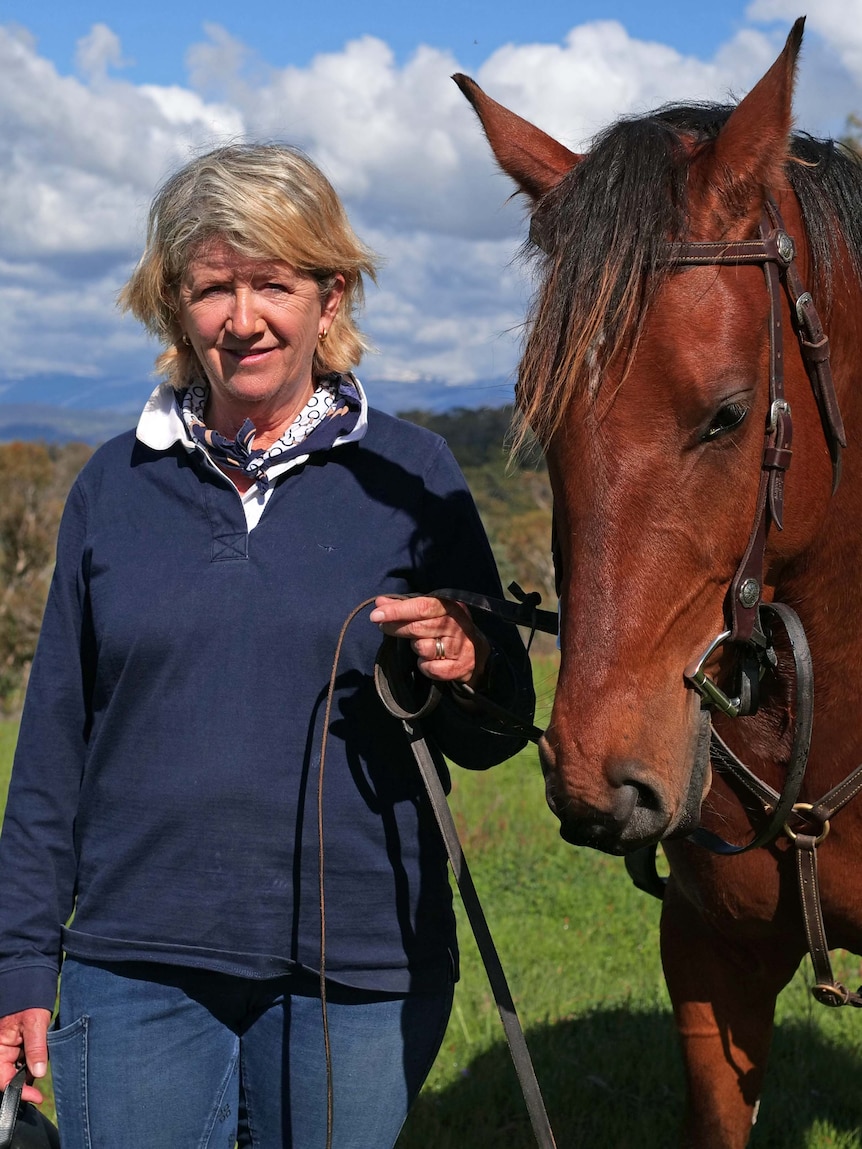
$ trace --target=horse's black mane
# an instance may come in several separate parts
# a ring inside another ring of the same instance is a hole
[[[829,278],[834,266],[836,245],[843,239],[853,260],[855,276],[862,281],[862,162],[859,155],[832,139],[819,139],[806,133],[794,132],[791,137],[791,159],[787,166],[788,180],[800,203],[816,281],[828,290]],[[696,135],[702,142],[714,139],[734,109],[733,105],[696,104],[692,105],[669,105],[652,114],[678,131]]]
[[[692,157],[713,141],[734,109],[733,105],[705,104],[668,105],[642,117],[621,119],[599,135],[588,155],[538,204],[530,236],[546,254],[545,283],[537,303],[520,375],[519,398],[523,413],[542,439],[546,439],[574,388],[582,385],[597,354],[606,359],[633,346],[648,301],[667,274],[667,243],[687,235],[687,183]],[[813,270],[812,282],[821,311],[828,317],[832,281],[849,252],[852,275],[862,283],[862,159],[840,144],[794,132],[786,175],[800,203]]]

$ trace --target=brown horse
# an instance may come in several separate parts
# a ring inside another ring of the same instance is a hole
[[[790,837],[782,831],[765,848],[719,857],[687,836],[697,824],[740,844],[752,839],[770,808],[716,769],[703,738],[706,703],[692,687],[692,667],[722,634],[704,669],[735,700],[739,651],[754,652],[759,701],[737,706],[750,716],[714,715],[714,726],[733,751],[778,792],[783,785],[798,710],[793,658],[772,602],[790,605],[805,625],[816,675],[813,739],[800,799],[814,804],[862,761],[862,577],[862,458],[852,442],[835,492],[843,434],[836,406],[819,376],[825,346],[809,318],[810,301],[784,285],[793,253],[781,231],[795,238],[793,272],[811,292],[829,334],[836,393],[852,440],[862,421],[862,170],[842,148],[791,133],[791,97],[803,25],[799,20],[775,64],[738,106],[675,106],[613,125],[580,157],[492,100],[465,76],[454,77],[476,110],[498,162],[533,203],[530,249],[540,262],[541,280],[518,380],[517,405],[545,448],[555,499],[555,532],[561,606],[561,668],[552,718],[541,748],[549,801],[567,841],[622,854],[661,840],[671,865],[661,924],[663,962],[684,1053],[688,1087],[685,1145],[742,1148],[750,1136],[770,1045],[775,1001],[807,950]],[[862,798],[843,808],[819,853],[823,914],[829,944],[862,953],[862,804]],[[813,840],[820,831],[793,816],[797,835]],[[799,350],[808,342],[809,371]]]

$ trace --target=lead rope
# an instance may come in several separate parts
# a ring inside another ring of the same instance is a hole
[[[499,957],[470,873],[435,763],[416,720],[435,709],[440,699],[440,690],[432,682],[423,705],[411,711],[405,709],[396,701],[392,686],[381,664],[383,652],[397,649],[402,644],[397,640],[385,638],[375,663],[374,678],[379,697],[389,712],[401,720],[417,762],[447,853],[496,1003],[539,1149],[556,1149],[556,1144],[523,1033]],[[347,630],[357,615],[374,602],[377,596],[372,596],[356,606],[347,617],[338,636],[326,699],[317,790],[318,880],[320,930],[319,980],[327,1082],[327,1116],[326,1149],[332,1149],[334,1101],[332,1061],[327,1009],[325,974],[326,929],[323,806],[324,769],[331,714],[340,655]],[[535,629],[545,629],[535,618],[549,612],[537,612],[538,596],[527,596],[527,603],[517,604],[447,589],[445,596],[462,601],[476,600],[473,605]],[[511,715],[512,730],[523,731],[523,722]],[[502,720],[503,714],[497,707],[495,717]],[[432,596],[445,597],[441,591],[435,591]],[[522,611],[521,617],[515,617],[519,607]]]

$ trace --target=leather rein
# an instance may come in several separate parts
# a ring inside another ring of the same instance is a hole
[[[766,669],[777,664],[771,641],[776,621],[787,634],[795,665],[796,691],[792,748],[781,794],[761,780],[711,730],[708,752],[713,766],[745,789],[763,813],[763,825],[746,844],[735,845],[700,827],[688,839],[718,854],[735,855],[787,837],[794,845],[804,927],[815,978],[812,994],[821,1004],[862,1006],[862,989],[853,993],[834,978],[824,928],[818,881],[817,848],[829,833],[831,819],[862,789],[862,764],[814,804],[797,802],[808,758],[813,714],[813,669],[804,630],[796,612],[785,604],[763,601],[765,549],[771,523],[783,530],[784,508],[784,476],[791,462],[792,418],[784,387],[782,289],[789,302],[791,318],[819,412],[832,464],[834,493],[840,477],[841,455],[846,439],[829,363],[829,343],[810,293],[805,290],[795,265],[796,247],[773,200],[767,201],[757,240],[729,242],[685,242],[670,245],[667,262],[671,267],[757,264],[763,267],[770,307],[769,320],[770,357],[769,403],[755,516],[747,547],[729,587],[725,608],[728,628],[719,634],[696,663],[685,669],[685,681],[702,696],[704,710],[717,710],[732,718],[757,712],[759,679]],[[732,698],[706,676],[705,666],[714,652],[728,643],[737,650],[737,690]],[[655,846],[627,856],[626,866],[636,885],[661,898],[664,886],[655,869]]]
[[[417,684],[407,640],[384,637],[374,666],[374,682],[380,700],[389,713],[401,722],[414,756],[479,951],[498,1010],[538,1149],[556,1149],[556,1143],[511,993],[461,845],[436,764],[422,730],[421,720],[433,711],[442,699],[441,688],[426,679]],[[327,747],[341,651],[348,628],[361,611],[374,603],[376,595],[358,604],[345,619],[336,644],[325,706],[317,788],[318,885],[320,937],[319,956],[319,986],[326,1071],[326,1149],[332,1149],[334,1124],[334,1098],[332,1056],[328,1018],[326,970],[326,902],[325,889],[324,784]],[[470,591],[447,588],[432,591],[423,597],[457,600],[474,611],[489,613],[530,630],[530,643],[536,631],[557,634],[557,614],[538,609],[542,597],[537,593],[526,593],[514,582],[508,588],[518,601],[495,598]],[[491,723],[490,730],[537,741],[544,733],[466,686],[450,683],[450,687]],[[417,694],[418,685],[423,685],[422,697]]]

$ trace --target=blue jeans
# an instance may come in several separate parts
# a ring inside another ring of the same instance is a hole
[[[233,1149],[237,1141],[241,1149],[324,1149],[326,1139],[327,1083],[320,1000],[315,976],[295,975],[262,981],[152,963],[90,963],[67,958],[62,970],[59,1016],[48,1038],[62,1149]],[[442,993],[401,996],[371,993],[332,985],[326,992],[333,1078],[333,1149],[390,1149],[440,1047],[451,1007],[452,984]]]

